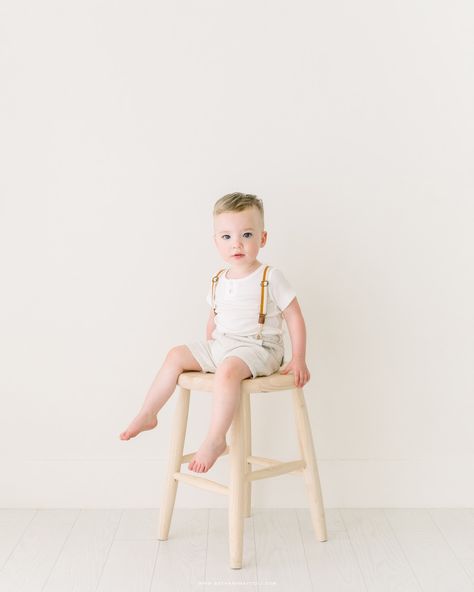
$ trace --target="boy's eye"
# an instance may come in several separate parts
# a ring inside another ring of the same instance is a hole
[[[221,236],[222,239],[226,240],[228,239],[226,238],[231,236],[227,234],[225,234]],[[245,232],[243,236],[245,237],[247,235],[253,236],[253,233],[251,232]],[[249,238],[248,236],[247,238]]]

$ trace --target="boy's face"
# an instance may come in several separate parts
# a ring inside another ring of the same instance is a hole
[[[244,269],[250,268],[256,259],[260,248],[265,245],[267,238],[267,233],[263,228],[260,213],[257,208],[252,207],[240,212],[225,212],[214,217],[214,240],[220,254],[225,261],[236,267]],[[235,256],[238,254],[242,256]]]

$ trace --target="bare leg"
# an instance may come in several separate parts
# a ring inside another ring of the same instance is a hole
[[[194,370],[199,371],[202,369],[186,345],[182,345],[171,349],[155,378],[146,396],[139,413],[129,425],[127,429],[120,434],[120,439],[127,440],[146,430],[153,429],[157,424],[157,417],[158,412],[171,396],[175,390],[179,374],[185,370]]]
[[[207,472],[226,448],[226,434],[232,422],[235,411],[240,400],[241,380],[253,375],[248,367],[239,357],[229,357],[224,360],[215,373],[214,384],[212,416],[209,431],[204,441],[189,464],[188,469],[197,472]]]

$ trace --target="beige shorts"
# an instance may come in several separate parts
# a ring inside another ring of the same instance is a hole
[[[249,336],[240,336],[218,333],[214,333],[215,339],[185,343],[201,366],[203,372],[215,373],[218,365],[225,359],[231,356],[239,357],[248,365],[253,377],[270,375],[278,371],[283,363],[284,355],[283,335],[269,335],[259,339]]]

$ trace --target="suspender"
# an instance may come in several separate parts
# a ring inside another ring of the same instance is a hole
[[[262,338],[262,332],[265,321],[267,304],[268,296],[268,286],[269,282],[266,278],[269,266],[265,266],[263,274],[261,283],[260,281],[261,288],[260,311],[258,321],[259,329],[257,334],[257,338]]]
[[[264,269],[262,277],[262,281],[260,283],[261,287],[260,310],[259,309],[258,323],[259,329],[257,334],[257,338],[262,338],[262,331],[265,321],[268,297],[268,287],[269,281],[266,279],[268,270],[269,270],[270,266],[266,265]],[[218,271],[216,275],[212,277],[212,306],[215,314],[216,313],[215,294],[217,283],[222,272],[225,272],[225,268]]]
[[[212,305],[215,315],[216,313],[215,298],[215,294],[217,283],[218,280],[220,275],[226,269],[222,269],[218,271],[216,275],[212,277]]]

